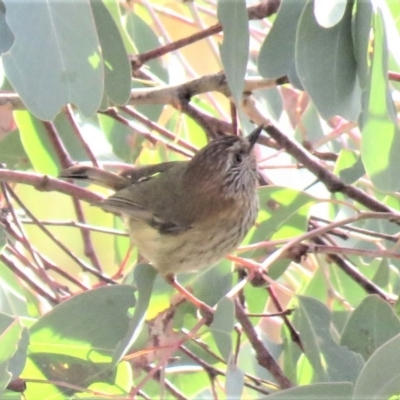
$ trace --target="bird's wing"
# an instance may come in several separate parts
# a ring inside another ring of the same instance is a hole
[[[140,182],[148,179],[156,174],[164,172],[174,166],[177,162],[166,162],[162,163],[140,167],[128,168],[118,174],[95,167],[91,166],[79,165],[81,164],[74,165],[60,172],[58,176],[60,178],[67,179],[71,179],[83,181],[88,181],[101,186],[117,191],[125,188],[134,183]]]
[[[190,224],[182,215],[182,210],[178,209],[179,200],[182,194],[180,188],[182,165],[180,162],[171,162],[141,168],[141,170],[133,170],[133,174],[124,176],[134,182],[127,187],[117,192],[108,198],[94,204],[106,211],[120,214],[134,220],[145,222],[162,233],[167,234],[178,234],[190,229]]]

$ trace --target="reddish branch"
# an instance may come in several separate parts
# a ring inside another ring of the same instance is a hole
[[[141,54],[131,57],[131,64],[133,70],[139,69],[143,64],[147,62],[194,43],[205,38],[218,33],[222,31],[222,25],[218,23],[210,27],[185,38],[173,42]],[[263,19],[276,13],[280,4],[280,0],[264,0],[259,3],[248,8],[248,16],[249,20]]]
[[[382,212],[393,212],[392,209],[367,194],[361,190],[351,185],[344,184],[338,177],[322,166],[297,143],[285,135],[277,128],[271,124],[268,124],[265,128],[269,135],[283,148],[300,163],[317,177],[326,187],[331,193],[341,192],[342,193],[373,211]]]
[[[256,354],[256,359],[260,365],[268,370],[282,389],[286,389],[292,387],[292,384],[288,378],[284,375],[283,371],[264,345],[257,333],[255,328],[252,324],[247,315],[240,302],[236,298],[235,305],[236,317],[240,324]]]

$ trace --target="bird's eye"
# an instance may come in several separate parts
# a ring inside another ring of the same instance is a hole
[[[241,164],[243,160],[243,155],[240,153],[235,153],[233,159],[235,164]]]

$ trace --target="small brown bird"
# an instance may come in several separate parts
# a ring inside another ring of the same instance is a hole
[[[193,271],[212,266],[231,252],[239,245],[256,219],[258,209],[256,160],[252,150],[263,127],[258,127],[248,137],[226,136],[214,140],[198,152],[190,161],[176,162],[168,162],[127,170],[120,174],[116,174],[92,167],[74,166],[60,173],[60,177],[91,181],[117,191],[110,197],[94,204],[104,210],[119,214],[127,218],[131,241],[145,258],[180,291],[184,290],[186,298],[188,292],[174,281],[174,274]],[[189,294],[189,300],[204,309],[205,305]]]

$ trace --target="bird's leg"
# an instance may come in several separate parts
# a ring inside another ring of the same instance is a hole
[[[166,281],[170,284],[180,293],[184,296],[185,299],[189,301],[199,309],[203,317],[206,321],[207,325],[211,324],[213,319],[214,311],[210,306],[201,301],[192,294],[181,285],[179,283],[176,279],[175,274],[169,274],[164,277]]]

